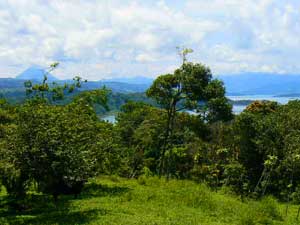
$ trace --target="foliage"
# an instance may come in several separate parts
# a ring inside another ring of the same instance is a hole
[[[165,173],[169,176],[170,164],[165,158],[165,154],[172,155],[172,142],[174,130],[175,119],[178,112],[186,109],[201,112],[204,121],[214,122],[221,119],[228,120],[232,119],[231,107],[224,96],[225,94],[225,89],[222,82],[218,80],[213,80],[211,72],[209,68],[202,64],[186,62],[186,55],[192,51],[189,49],[183,49],[180,53],[183,59],[183,63],[180,68],[175,70],[174,74],[161,75],[154,80],[153,85],[146,91],[147,95],[155,100],[166,112],[166,119],[164,133],[164,140],[161,146],[159,164],[159,174]]]
[[[6,188],[9,194],[17,198],[23,198],[31,184],[36,182],[40,191],[52,194],[56,199],[59,194],[77,194],[81,192],[83,185],[89,177],[95,174],[96,161],[100,158],[93,157],[98,150],[100,141],[99,122],[95,112],[92,106],[96,103],[101,105],[106,108],[107,96],[108,91],[105,88],[88,92],[81,92],[69,105],[55,105],[47,103],[48,97],[52,94],[52,100],[60,99],[64,97],[62,90],[69,88],[69,92],[81,87],[81,77],[74,77],[75,84],[68,86],[56,86],[50,90],[48,83],[46,74],[43,82],[39,85],[32,86],[30,81],[26,82],[25,85],[29,94],[33,94],[31,98],[22,105],[15,107],[13,120],[8,116],[3,115],[1,119],[1,140],[0,151],[3,155],[0,159],[0,171],[2,183]],[[50,71],[57,67],[58,63],[55,63],[50,66]],[[9,110],[2,107],[0,114],[4,110]]]
[[[72,187],[85,182],[92,172],[94,159],[90,158],[91,152],[96,148],[97,120],[96,116],[90,106],[75,103],[65,106],[50,106],[43,103],[28,102],[23,106],[18,109],[18,115],[16,119],[16,126],[10,135],[7,136],[5,147],[9,157],[8,161],[22,174],[26,174],[29,179],[34,179],[38,184],[41,191],[57,195],[65,192],[63,186]]]

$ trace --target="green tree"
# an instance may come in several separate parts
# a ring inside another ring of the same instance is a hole
[[[162,133],[164,125],[165,117],[161,110],[141,102],[128,102],[123,105],[120,112],[117,117],[116,131],[119,138],[119,143],[127,149],[128,155],[128,165],[130,169],[128,176],[130,177],[134,177],[139,175],[144,166],[151,168],[152,172],[156,172],[156,161],[159,155],[158,150],[162,143],[163,139]]]
[[[164,173],[167,166],[163,165],[166,163],[164,159],[167,150],[172,149],[171,145],[175,119],[177,112],[184,110],[193,110],[199,112],[207,112],[207,106],[213,106],[210,113],[204,113],[202,114],[205,120],[215,121],[215,115],[220,118],[218,111],[218,109],[224,109],[223,107],[218,108],[216,104],[222,102],[216,99],[223,99],[223,103],[228,104],[225,110],[231,116],[231,108],[224,97],[225,89],[221,81],[212,79],[212,75],[210,69],[204,65],[196,63],[186,62],[186,54],[190,53],[191,51],[187,49],[182,50],[183,63],[180,68],[175,70],[174,74],[168,74],[159,76],[153,83],[151,87],[147,91],[147,95],[155,100],[166,112],[167,118],[164,139],[165,140],[161,147],[160,168],[160,174]]]
[[[16,108],[8,105],[5,99],[1,99],[0,114],[0,183],[5,186],[9,194],[13,196],[18,198],[22,198],[25,194],[26,190],[28,176],[20,171],[19,169],[14,167],[14,162],[12,156],[6,147],[7,143],[7,138],[11,136],[16,127]]]
[[[78,98],[70,104],[65,106],[50,105],[44,102],[30,101],[19,107],[15,123],[17,124],[6,138],[5,149],[9,156],[8,161],[21,176],[25,176],[23,184],[25,185],[31,180],[35,180],[38,184],[40,190],[45,193],[51,193],[56,199],[59,194],[79,194],[88,177],[94,174],[95,161],[92,155],[98,148],[98,139],[99,135],[98,124],[98,119],[91,105],[83,98]]]
[[[56,105],[51,103],[64,97],[64,93],[60,92],[59,97],[57,90],[64,90],[68,89],[69,93],[81,87],[82,80],[79,76],[74,78],[74,83],[62,86],[48,85],[46,74],[42,84],[32,85],[30,81],[26,83],[27,93],[31,94],[29,99],[22,105],[16,107],[13,123],[9,126],[5,126],[0,145],[0,152],[4,153],[0,159],[0,171],[2,183],[6,186],[7,191],[12,195],[16,197],[20,197],[24,196],[28,187],[33,181],[37,182],[39,188],[42,192],[52,194],[56,199],[59,194],[79,194],[88,177],[95,174],[99,158],[94,157],[101,143],[100,138],[103,133],[93,106],[95,104],[99,104],[106,108],[108,90],[104,88],[87,92],[80,92],[69,105]],[[55,68],[59,64],[52,64],[51,68]],[[3,118],[3,124],[10,118]],[[48,101],[50,95],[51,101]]]
[[[65,94],[69,93],[73,93],[76,89],[81,88],[83,82],[87,82],[87,80],[83,80],[80,76],[75,76],[73,79],[73,83],[66,83],[62,85],[57,83],[58,82],[53,82],[50,84],[48,83],[48,79],[47,75],[51,72],[55,70],[59,65],[59,62],[53,62],[47,69],[44,75],[44,77],[42,83],[34,84],[29,80],[24,82],[27,97],[32,99],[45,101],[54,102],[59,100],[63,100],[65,96]]]

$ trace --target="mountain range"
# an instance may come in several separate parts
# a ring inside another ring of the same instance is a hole
[[[239,74],[235,74],[219,75],[215,77],[223,81],[225,85],[227,94],[230,95],[295,95],[300,96],[300,75],[292,74],[261,73],[241,73]],[[105,85],[108,88],[115,92],[127,93],[136,92],[143,92],[153,83],[153,78],[141,76],[137,76],[135,77],[119,77],[97,81],[89,81],[83,86],[83,90],[89,90],[99,88]],[[25,80],[32,80],[36,82],[43,80],[45,70],[38,66],[32,66],[21,73],[14,78],[0,78],[0,88],[3,90],[22,88]],[[70,81],[59,80],[51,74],[47,74],[48,80],[51,81],[55,81],[59,83],[70,82]]]
[[[239,73],[241,74],[225,75],[216,76],[224,82],[226,89],[228,95],[287,95],[291,94],[300,93],[300,75],[292,74],[287,74],[265,73]]]

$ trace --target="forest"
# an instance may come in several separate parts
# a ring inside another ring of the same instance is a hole
[[[46,74],[43,82],[35,84],[30,81],[25,82],[26,98],[22,103],[10,104],[4,97],[0,101],[0,203],[0,224],[298,224],[300,209],[300,101],[296,100],[284,105],[267,101],[254,101],[239,115],[233,115],[231,102],[225,97],[225,87],[221,81],[213,78],[210,68],[200,63],[187,62],[186,55],[190,52],[186,48],[182,53],[183,64],[172,73],[158,76],[145,94],[142,101],[127,100],[119,104],[117,94],[104,87],[99,89],[87,91],[78,91],[87,82],[79,77],[74,77],[73,82],[64,85],[48,83]],[[100,120],[96,113],[112,110],[110,105],[122,105],[113,124]],[[59,63],[53,63],[48,71],[54,70]],[[70,96],[68,102],[64,100],[66,95]]]

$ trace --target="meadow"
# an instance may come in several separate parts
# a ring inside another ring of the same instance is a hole
[[[167,180],[154,177],[147,178],[143,176],[138,179],[128,179],[111,176],[106,176],[93,179],[85,186],[84,190],[76,199],[72,196],[61,196],[56,204],[52,197],[31,191],[24,201],[24,209],[14,209],[13,203],[6,194],[2,186],[0,201],[0,224],[11,224],[15,225],[22,224],[54,224],[58,225],[73,224],[103,224],[128,225],[132,224],[167,225],[228,225],[281,224],[295,225],[300,223],[296,220],[298,207],[294,205],[289,206],[288,215],[286,215],[286,204],[278,203],[273,197],[265,197],[264,199],[257,201],[245,199],[243,201],[237,196],[231,193],[228,189],[212,190],[203,184],[185,180]]]

